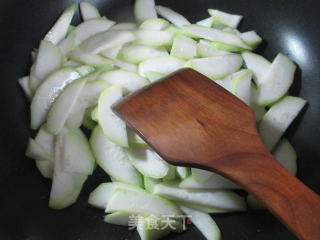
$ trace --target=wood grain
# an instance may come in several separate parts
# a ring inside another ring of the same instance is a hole
[[[255,196],[297,236],[301,239],[316,240],[320,239],[320,198],[312,191],[279,164],[268,151],[260,140],[256,129],[253,111],[243,102],[206,77],[191,69],[183,69],[127,97],[112,108],[131,127],[161,156],[167,161],[175,165],[196,167],[217,172],[231,179],[241,185]]]

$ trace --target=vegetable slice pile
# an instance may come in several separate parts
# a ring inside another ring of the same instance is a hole
[[[246,211],[248,205],[254,208],[264,207],[249,193],[247,200],[233,191],[242,187],[215,173],[184,167],[176,167],[167,163],[159,156],[137,135],[131,130],[111,111],[110,106],[123,97],[181,68],[189,67],[204,74],[242,100],[255,111],[257,127],[264,143],[284,167],[294,174],[297,173],[297,156],[289,141],[282,137],[286,130],[307,102],[299,97],[288,96],[288,90],[294,81],[295,64],[280,52],[271,63],[262,56],[251,52],[263,41],[255,31],[241,33],[236,29],[243,17],[213,9],[208,9],[209,17],[192,24],[181,14],[164,6],[155,6],[154,0],[136,0],[134,8],[137,23],[118,23],[101,16],[97,8],[86,2],[80,3],[80,11],[84,21],[76,27],[70,24],[77,7],[75,4],[66,9],[40,43],[39,48],[33,53],[34,59],[29,76],[23,77],[18,81],[31,103],[31,128],[38,131],[36,137],[29,140],[26,155],[35,160],[36,165],[43,177],[52,179],[49,207],[56,209],[63,209],[75,203],[88,176],[93,174],[97,164],[113,179],[111,183],[102,183],[90,194],[89,205],[106,210],[105,222],[125,226],[135,225],[142,240],[158,239],[171,233],[184,231],[186,226],[181,214],[186,214],[206,239],[221,239],[220,229],[209,214],[239,211]],[[89,138],[83,132],[83,127],[91,131]],[[156,229],[149,228],[155,224]]]

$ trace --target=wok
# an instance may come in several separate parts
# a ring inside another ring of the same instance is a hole
[[[16,81],[20,76],[29,74],[28,70],[31,64],[30,53],[49,29],[63,9],[76,1],[66,0],[53,0],[49,1],[37,0],[1,0],[0,5],[0,63],[1,75],[0,98],[1,111],[0,148],[0,239],[33,240],[109,239],[140,239],[136,231],[130,231],[125,227],[114,226],[103,222],[103,211],[95,209],[87,204],[88,195],[99,183],[110,180],[101,169],[97,168],[94,175],[88,179],[76,204],[62,211],[48,209],[48,199],[50,191],[50,181],[43,179],[37,170],[33,161],[24,156],[28,137],[36,134],[29,129],[29,105]],[[242,14],[245,18],[240,27],[241,31],[256,30],[265,40],[257,51],[272,60],[279,51],[287,55],[298,64],[295,81],[290,93],[308,100],[308,106],[286,133],[298,153],[298,177],[315,192],[320,193],[320,129],[318,125],[320,121],[320,44],[318,43],[320,35],[320,16],[318,12],[320,2],[309,0],[268,0],[264,1],[246,0],[196,0],[158,0],[157,3],[174,9],[186,16],[192,22],[207,17],[206,8],[215,8],[233,13]],[[250,210],[244,213],[218,215],[214,217],[222,232],[224,240],[270,240],[287,240],[296,238],[268,212]],[[118,21],[133,21],[133,0],[90,0],[106,17]],[[202,239],[201,234],[191,225],[184,234],[171,235],[166,239]],[[81,20],[78,14],[74,20],[75,25]]]

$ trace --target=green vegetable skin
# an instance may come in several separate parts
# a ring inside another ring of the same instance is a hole
[[[279,162],[293,174],[297,174],[297,155],[289,141],[281,137],[306,103],[303,99],[286,95],[293,81],[295,66],[289,58],[279,53],[272,62],[251,51],[263,41],[255,31],[241,33],[236,28],[243,17],[213,9],[208,10],[210,16],[192,24],[182,15],[164,6],[155,6],[154,0],[136,0],[134,8],[137,23],[116,23],[101,15],[96,7],[86,2],[79,3],[83,22],[77,26],[69,25],[77,7],[76,3],[66,9],[33,53],[33,63],[29,76],[22,77],[18,81],[31,103],[31,128],[39,129],[35,139],[29,139],[26,155],[33,159],[42,176],[53,180],[48,207],[62,209],[75,203],[88,176],[92,174],[97,164],[111,177],[113,182],[102,183],[91,193],[88,201],[90,205],[106,211],[105,222],[113,224],[128,226],[134,223],[142,240],[157,240],[173,232],[184,231],[183,221],[178,217],[183,213],[189,216],[194,224],[207,239],[217,240],[221,238],[221,232],[209,213],[222,214],[226,212],[245,211],[248,205],[253,208],[264,208],[251,194],[245,199],[233,191],[242,187],[219,175],[198,169],[172,166],[150,149],[148,145],[111,111],[110,106],[123,97],[181,68],[190,67],[204,74],[242,100],[254,110],[258,129],[263,141]],[[163,226],[164,215],[170,215],[174,229],[166,228],[162,230],[149,228],[153,216],[159,217],[159,226]],[[81,125],[92,131],[89,141],[80,129]],[[130,219],[134,213],[139,218],[135,222]]]

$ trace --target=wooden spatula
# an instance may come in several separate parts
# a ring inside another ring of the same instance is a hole
[[[191,69],[183,69],[131,95],[112,107],[115,113],[119,116],[133,129],[163,158],[170,163],[175,165],[195,167],[216,172],[228,178],[241,185],[256,197],[293,232],[301,239],[320,240],[320,198],[311,190],[280,165],[267,150],[257,134],[253,111],[244,103],[211,80]]]

